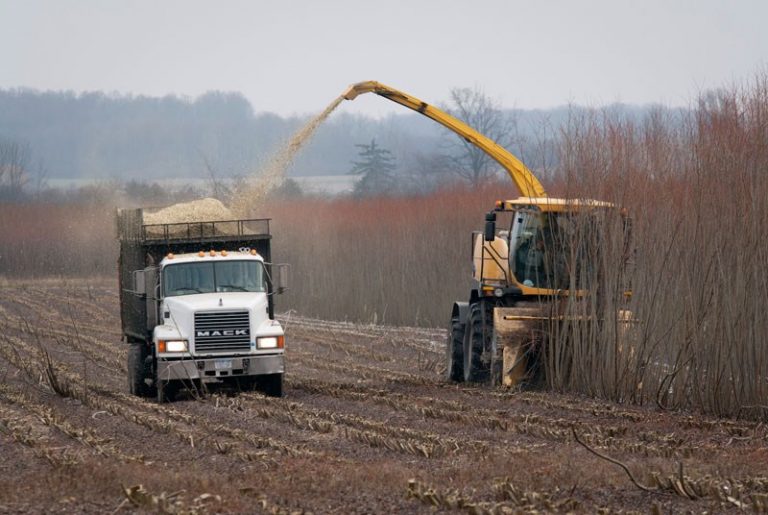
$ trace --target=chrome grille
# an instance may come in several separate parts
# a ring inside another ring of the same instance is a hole
[[[195,353],[216,352],[249,351],[251,342],[249,315],[249,311],[218,311],[214,312],[201,312],[195,313]]]

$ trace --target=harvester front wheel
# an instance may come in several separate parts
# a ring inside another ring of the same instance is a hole
[[[489,381],[490,373],[490,360],[485,358],[489,356],[490,349],[493,319],[493,306],[481,301],[470,305],[470,310],[466,333],[464,340],[464,358],[463,363],[464,381],[469,382],[484,383]]]
[[[458,316],[454,316],[451,321],[451,325],[447,340],[446,353],[447,362],[446,377],[448,381],[461,382],[464,380],[464,350],[465,328]]]

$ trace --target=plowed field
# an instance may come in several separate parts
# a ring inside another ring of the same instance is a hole
[[[480,513],[638,511],[714,511],[767,508],[768,493],[768,428],[762,423],[713,419],[691,414],[660,411],[655,406],[640,408],[572,396],[449,384],[442,379],[444,330],[360,325],[309,319],[285,313],[281,318],[287,328],[286,397],[277,400],[254,393],[214,393],[199,399],[188,397],[164,406],[126,394],[125,349],[121,346],[116,284],[107,280],[4,282],[0,291],[0,512],[100,512],[145,510],[162,512],[371,513],[450,511]]]

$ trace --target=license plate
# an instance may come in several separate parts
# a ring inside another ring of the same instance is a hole
[[[215,369],[218,370],[227,369],[231,369],[232,367],[232,360],[230,359],[217,359],[214,363]]]

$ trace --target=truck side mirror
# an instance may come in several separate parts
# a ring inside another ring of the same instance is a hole
[[[146,296],[147,289],[146,278],[145,270],[137,270],[132,272],[132,277],[133,281],[132,288],[132,293],[138,296]]]
[[[274,273],[276,282],[275,283],[275,293],[281,294],[288,290],[289,286],[289,274],[290,264],[277,264],[273,265],[275,269]]]
[[[490,242],[494,241],[496,236],[496,212],[490,212],[485,215],[485,224],[484,237],[485,241]]]
[[[130,293],[143,298],[154,299],[157,297],[156,292],[158,271],[156,267],[152,267],[141,270],[132,271],[133,287]]]

